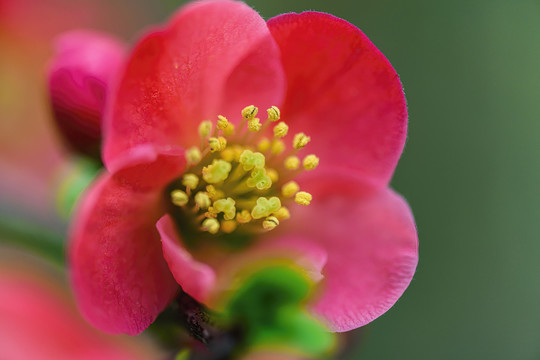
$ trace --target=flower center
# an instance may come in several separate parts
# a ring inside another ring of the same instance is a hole
[[[313,197],[308,193],[300,190],[299,186],[293,179],[303,171],[310,171],[317,167],[319,160],[314,154],[305,156],[302,162],[296,154],[310,142],[310,137],[301,132],[293,136],[292,147],[288,149],[283,139],[288,134],[288,126],[284,121],[280,121],[280,111],[275,105],[267,110],[268,118],[263,124],[257,116],[258,108],[252,105],[242,109],[242,120],[237,128],[224,117],[219,115],[215,124],[210,121],[202,121],[199,127],[201,145],[186,150],[187,167],[184,175],[168,187],[168,196],[175,214],[182,218],[181,231],[188,221],[192,229],[211,234],[253,234],[274,229],[283,221],[291,217],[287,206],[291,203],[307,206]],[[263,135],[272,123],[276,123],[273,127],[273,138],[268,138]]]

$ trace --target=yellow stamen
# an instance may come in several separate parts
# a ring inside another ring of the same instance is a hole
[[[274,214],[272,214],[280,220],[285,220],[290,218],[290,214],[289,210],[285,207],[282,206],[278,211],[274,212]]]
[[[278,138],[282,138],[286,136],[288,132],[288,126],[284,121],[280,122],[273,128],[274,136]]]
[[[228,119],[221,115],[218,115],[217,127],[219,130],[223,130],[226,129],[229,124]]]
[[[196,193],[195,198],[194,196],[195,202],[201,209],[206,209],[211,205],[211,201],[209,196],[208,193],[200,191],[201,192]]]
[[[205,138],[209,136],[211,134],[212,130],[212,122],[207,120],[208,121],[203,121],[200,123],[198,131],[201,138]]]
[[[275,169],[269,168],[270,169],[266,169],[266,172],[272,182],[272,183],[276,183],[279,179],[279,174]]]
[[[275,106],[271,106],[268,110],[267,108],[268,119],[271,121],[276,121],[280,119],[280,112],[279,108]]]
[[[197,187],[199,182],[199,178],[194,174],[184,174],[182,178],[182,183],[183,185],[192,189],[198,188]]]
[[[226,220],[221,223],[221,230],[226,233],[232,233],[237,227],[237,222],[233,220]]]
[[[208,141],[209,143],[210,151],[213,152],[221,151],[225,149],[227,145],[227,141],[224,137],[220,137],[216,138],[215,137],[211,137]]]
[[[221,150],[220,156],[221,154],[222,159],[228,162],[231,162],[235,160],[235,152],[231,147],[227,147],[227,148],[222,151]]]
[[[242,117],[236,127],[225,116],[217,115],[217,121],[202,121],[199,125],[200,145],[188,149],[185,153],[187,166],[184,175],[173,183],[178,186],[170,192],[170,205],[182,207],[177,211],[182,211],[188,216],[192,216],[202,231],[220,235],[238,232],[253,233],[273,229],[291,216],[288,208],[280,205],[283,200],[287,205],[293,201],[302,205],[309,205],[312,200],[312,195],[301,190],[299,186],[293,179],[302,172],[298,169],[312,170],[318,167],[319,159],[315,154],[309,154],[302,159],[298,157],[298,151],[306,146],[310,141],[310,137],[303,133],[289,134],[289,125],[281,119],[280,109],[274,105],[267,109],[268,118],[262,122],[258,117],[258,108],[251,104],[242,110]],[[273,137],[266,135],[271,124],[273,128]],[[283,141],[292,134],[292,145]],[[262,229],[248,224],[255,221]]]
[[[223,134],[226,136],[230,136],[234,135],[235,129],[235,125],[231,123],[228,123],[227,127],[223,130]]]
[[[205,214],[206,217],[209,218],[217,218],[217,216],[219,213],[214,207],[210,206]]]
[[[180,190],[173,190],[171,193],[171,200],[174,205],[178,206],[182,206],[186,205],[189,201],[189,197],[188,196],[184,191]]]
[[[278,226],[279,225],[279,221],[277,217],[273,216],[269,216],[264,220],[262,225],[265,230],[271,230]]]
[[[283,141],[278,139],[274,139],[272,142],[271,149],[272,154],[278,155],[282,153],[285,149],[285,145]]]
[[[217,213],[222,212],[224,213],[224,219],[227,220],[233,220],[236,214],[235,202],[232,198],[228,197],[227,199],[221,199],[214,202],[213,207]]]
[[[319,158],[316,156],[312,154],[307,156],[303,159],[303,163],[304,169],[309,171],[314,169],[318,166],[319,162]]]
[[[310,142],[311,138],[303,133],[302,132],[295,135],[293,141],[293,147],[296,149],[301,149],[303,148]]]
[[[245,149],[242,146],[238,145],[234,145],[232,148],[234,152],[235,156],[235,160],[238,161],[239,161],[242,154]]]
[[[262,153],[256,152],[255,153],[249,150],[244,150],[240,156],[239,161],[245,171],[248,171],[254,168],[264,168],[265,164],[265,157]]]
[[[254,118],[249,120],[248,121],[248,127],[249,131],[254,132],[256,132],[260,130],[262,125],[259,118]]]
[[[300,162],[299,158],[296,156],[290,156],[286,158],[284,162],[285,168],[289,170],[295,170],[299,168]]]
[[[212,234],[216,234],[219,230],[220,229],[220,225],[219,221],[213,218],[208,218],[203,221],[202,225],[201,230],[206,231]]]
[[[284,197],[291,197],[295,195],[299,190],[300,189],[298,184],[294,181],[291,181],[283,185],[281,190]]]
[[[301,192],[296,193],[295,200],[296,203],[300,205],[309,205],[312,199],[312,195],[306,192],[301,191]]]
[[[203,179],[210,184],[214,184],[224,180],[228,177],[229,173],[231,170],[231,165],[229,162],[219,159],[214,159],[211,165],[206,166],[202,169]]]
[[[246,210],[242,210],[242,211],[237,213],[236,217],[236,221],[241,224],[244,224],[250,222],[252,219],[251,214]]]
[[[257,114],[258,112],[258,108],[253,105],[251,105],[244,108],[241,113],[242,113],[242,117],[246,119],[247,120],[253,119]]]
[[[251,187],[255,187],[259,190],[264,190],[269,189],[272,185],[272,181],[268,175],[266,174],[266,170],[263,168],[257,168],[252,171],[250,178],[247,181],[247,186]]]
[[[198,147],[192,147],[188,149],[187,149],[185,153],[185,156],[188,163],[188,165],[194,165],[199,163],[201,159],[201,153]]]
[[[281,200],[277,197],[272,197],[268,199],[263,197],[259,197],[256,202],[256,206],[251,210],[251,215],[254,219],[258,219],[269,216],[269,215],[278,210],[281,206]]]
[[[224,197],[224,195],[223,191],[219,190],[218,190],[212,185],[208,185],[207,187],[206,185],[206,190],[210,199],[214,201]]]
[[[264,152],[265,152],[270,149],[271,145],[271,142],[266,138],[264,138],[259,142],[257,147],[259,151]]]

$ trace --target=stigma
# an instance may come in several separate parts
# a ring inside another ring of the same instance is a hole
[[[240,113],[241,118],[237,126],[220,114],[215,121],[204,120],[200,124],[198,130],[201,145],[192,147],[186,150],[186,170],[182,178],[172,183],[168,190],[168,201],[176,209],[181,211],[184,219],[188,219],[195,228],[199,231],[214,235],[236,233],[252,234],[275,229],[283,222],[291,218],[290,206],[308,206],[312,200],[312,195],[302,189],[294,179],[304,171],[314,170],[319,165],[319,158],[313,154],[300,157],[300,152],[309,145],[311,138],[303,132],[292,134],[289,144],[285,139],[289,132],[289,126],[281,117],[281,112],[275,105],[266,110],[267,120],[262,120],[257,117],[259,109],[253,105],[244,108]]]

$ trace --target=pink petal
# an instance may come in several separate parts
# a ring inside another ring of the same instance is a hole
[[[216,275],[213,269],[209,266],[194,259],[190,253],[183,247],[179,239],[179,236],[169,215],[164,215],[157,223],[157,228],[161,236],[163,251],[164,256],[174,277],[183,290],[197,300],[202,302],[206,299],[215,282]]]
[[[69,257],[73,285],[80,309],[87,319],[98,328],[108,333],[126,333],[132,335],[139,333],[151,324],[162,310],[168,305],[178,288],[163,257],[158,233],[155,228],[155,223],[163,213],[161,206],[161,189],[143,191],[135,191],[130,187],[121,185],[116,178],[105,173],[86,193],[82,200],[70,232],[70,242]]]
[[[327,254],[325,249],[302,235],[279,234],[280,235],[259,237],[253,245],[238,252],[216,251],[216,249],[205,249],[203,254],[200,250],[194,254],[199,257],[214,269],[217,277],[214,286],[209,297],[202,302],[212,307],[219,307],[223,305],[224,297],[236,288],[238,274],[252,271],[259,268],[278,263],[294,264],[303,269],[314,282],[320,282],[324,277],[321,273],[327,261]]]
[[[99,359],[112,360],[147,359],[159,354],[152,354],[141,346],[124,338],[106,336],[90,326],[79,314],[65,290],[60,288],[51,274],[46,274],[49,269],[27,265],[23,258],[15,258],[17,265],[6,267],[3,258],[0,273],[0,350],[0,358],[14,360],[38,359],[43,360],[66,360],[70,359],[91,360]]]
[[[390,189],[376,190],[357,179],[338,174],[330,179],[324,176],[312,177],[304,182],[306,188],[314,194],[314,200],[310,206],[293,212],[289,230],[293,233],[300,233],[325,248],[328,254],[328,261],[323,271],[325,278],[323,295],[314,306],[314,310],[326,320],[331,329],[338,331],[347,331],[367,324],[387,311],[398,299],[408,286],[414,274],[418,259],[418,245],[417,232],[412,214],[405,200]]]
[[[65,141],[73,148],[85,154],[99,158],[101,142],[101,121],[105,104],[106,94],[113,77],[117,75],[125,57],[124,45],[118,40],[107,35],[95,32],[78,30],[66,33],[59,37],[56,42],[56,53],[50,64],[48,72],[49,91],[56,123]]]
[[[115,175],[115,179],[119,182],[134,189],[144,191],[163,187],[174,179],[179,177],[184,171],[186,163],[185,156],[185,150],[180,147],[174,147],[158,148],[151,144],[137,146],[129,149],[122,154],[114,158],[108,165],[108,170]]]
[[[407,122],[407,112],[405,98],[399,78],[389,62],[360,30],[346,21],[325,13],[307,12],[300,14],[286,14],[270,19],[268,25],[281,50],[288,83],[287,98],[282,110],[283,119],[290,122],[290,134],[302,131],[313,138],[306,151],[317,153],[321,160],[321,167],[330,166],[356,169],[367,181],[384,186],[389,182],[405,143]]]
[[[238,117],[242,108],[253,103],[263,107],[282,102],[284,91],[284,77],[277,47],[263,19],[253,10],[242,2],[222,0],[194,2],[184,7],[164,28],[155,30],[142,39],[134,49],[126,69],[113,95],[112,106],[107,118],[104,161],[108,164],[119,154],[134,146],[151,143],[158,147],[181,144],[185,147],[197,144],[197,127],[201,120],[213,119],[219,114]]]

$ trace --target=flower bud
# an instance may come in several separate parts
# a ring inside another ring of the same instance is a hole
[[[100,159],[101,131],[101,125],[107,93],[111,82],[118,72],[124,60],[125,52],[123,44],[119,41],[106,35],[89,31],[73,31],[60,36],[56,43],[56,52],[50,63],[48,71],[48,81],[49,93],[55,122],[65,142],[74,150],[85,155]]]

